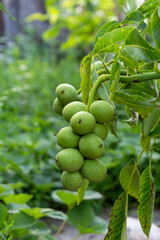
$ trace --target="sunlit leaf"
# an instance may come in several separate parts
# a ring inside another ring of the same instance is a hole
[[[157,49],[151,46],[140,34],[137,29],[134,29],[128,36],[125,42],[125,47],[124,47],[128,54],[132,56],[134,58],[141,61],[147,62],[147,63],[156,61],[160,59],[160,50]]]
[[[119,51],[120,46],[117,44],[125,40],[129,34],[134,28],[132,27],[127,26],[125,27],[121,27],[123,28],[116,29],[103,35],[103,37],[102,37],[97,41],[93,50],[93,55],[94,55],[106,52],[113,52],[115,53]]]
[[[110,21],[112,22],[108,22],[103,25],[99,30],[96,36],[95,44],[97,42],[99,38],[103,36],[104,34],[113,30],[114,29],[118,28],[120,24],[116,21]]]
[[[120,65],[118,57],[119,59],[119,55],[116,54],[114,58],[114,64],[113,62],[111,70],[110,85],[110,101],[114,100],[113,99],[118,86],[120,77]]]
[[[11,203],[24,204],[30,200],[33,196],[28,194],[24,194],[23,193],[19,194],[6,196],[3,197],[3,201],[7,204]]]

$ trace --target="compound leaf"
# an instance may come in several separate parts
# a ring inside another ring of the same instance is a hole
[[[111,240],[109,239],[116,240],[127,240],[126,231],[127,216],[128,200],[128,195],[127,191],[123,191],[125,192],[121,193],[117,200],[115,202],[112,208],[111,216],[108,228],[108,232],[104,240]]]
[[[154,205],[155,195],[155,188],[153,180],[151,175],[151,171],[150,167],[147,167],[143,172],[140,179],[140,188],[138,200],[139,205],[138,208],[138,217],[142,228],[145,234],[149,237],[149,234],[152,222]]]

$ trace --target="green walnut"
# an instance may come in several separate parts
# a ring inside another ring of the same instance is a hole
[[[95,129],[94,129],[92,133],[98,135],[102,140],[106,139],[106,138],[108,135],[108,131],[107,127],[103,124],[96,123]]]
[[[57,155],[56,154],[55,160],[58,167],[62,170],[68,172],[75,172],[79,170],[83,164],[84,160],[83,156],[80,153],[77,149],[69,148],[61,150]]]
[[[63,185],[65,189],[73,191],[77,190],[83,183],[83,178],[80,172],[77,171],[72,173],[64,172],[62,173],[61,178],[62,185]]]
[[[104,68],[104,66],[102,62],[100,61],[98,61],[94,63],[91,65],[91,73],[92,75],[94,71],[97,71],[103,68]]]
[[[91,113],[95,118],[98,123],[103,123],[107,122],[106,123],[112,120],[114,116],[114,110],[111,104],[103,100],[99,100],[94,102],[93,102],[90,107],[90,111]]]
[[[96,159],[92,160],[90,159],[86,159],[84,162],[84,163],[81,169],[82,176],[90,181],[95,182],[99,182],[103,181],[106,176],[107,169],[103,162],[99,161],[101,160]]]
[[[62,105],[66,105],[71,102],[74,101],[78,101],[78,94],[76,90],[72,85],[68,84],[64,84],[66,83],[62,84],[61,84],[57,86],[56,91],[56,95],[58,99]]]
[[[66,105],[63,110],[62,114],[66,121],[70,122],[71,117],[78,112],[83,111],[85,110],[86,106],[84,103],[77,101],[73,101],[75,102],[72,102]]]
[[[81,93],[78,95],[78,99],[81,103],[83,101],[82,97],[82,93]]]
[[[79,139],[80,141],[80,136],[75,133],[74,132],[70,126],[69,127],[65,127],[60,130],[57,135],[57,143],[63,148],[76,148],[78,147]]]
[[[72,116],[71,120],[70,121],[71,127],[73,128],[74,132],[78,134],[83,135],[87,134],[93,131],[95,127],[96,122],[94,116],[90,113],[85,111],[81,111]]]
[[[93,159],[101,157],[104,154],[105,150],[104,143],[102,139],[98,136],[94,134],[88,134],[81,137],[79,143],[79,150],[83,156],[84,156],[88,158]]]
[[[62,115],[63,105],[59,102],[58,98],[56,98],[53,103],[53,108],[54,110],[57,114]]]

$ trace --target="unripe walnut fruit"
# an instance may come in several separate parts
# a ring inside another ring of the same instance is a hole
[[[62,114],[66,121],[70,122],[70,120],[74,114],[78,113],[76,112],[84,111],[86,107],[87,106],[83,103],[78,101],[73,101],[75,102],[72,102],[66,105],[63,110]]]
[[[105,150],[104,144],[102,139],[98,136],[94,134],[88,134],[86,135],[81,137],[80,141],[79,142],[79,150],[83,156],[87,157],[88,158],[93,159],[101,157],[104,154]]]
[[[83,165],[81,169],[82,176],[90,181],[95,182],[99,182],[103,181],[106,176],[107,169],[103,162],[101,162],[101,161],[97,159],[95,160],[94,160],[89,159],[85,160]]]
[[[112,120],[114,116],[114,110],[111,104],[103,100],[100,100],[93,102],[90,107],[90,111],[95,118],[96,120],[96,122],[101,123],[105,123],[106,121],[106,123]]]
[[[77,148],[78,146],[79,141],[80,137],[80,136],[75,133],[74,132],[70,126],[69,127],[65,127],[60,130],[57,135],[57,143],[63,148]]]
[[[94,129],[92,133],[98,135],[102,140],[106,139],[106,138],[108,135],[108,131],[107,127],[103,124],[96,123],[95,129]]]
[[[71,102],[73,101],[77,101],[78,99],[78,94],[76,90],[72,85],[63,83],[63,84],[58,85],[56,89],[56,95],[58,99],[62,105],[66,105]]]
[[[53,108],[54,110],[57,114],[62,115],[63,105],[59,102],[58,98],[56,98],[53,103]]]
[[[87,134],[93,131],[95,127],[96,122],[94,116],[90,113],[85,111],[81,111],[72,116],[71,120],[70,121],[71,127],[73,128],[74,132],[78,134],[83,135]]]
[[[83,178],[81,174],[79,173],[81,172],[76,171],[78,172],[69,173],[67,172],[63,172],[61,176],[61,180],[62,184],[63,185],[65,189],[73,191],[77,190],[83,183]]]
[[[74,172],[79,170],[83,164],[84,160],[83,156],[80,153],[77,149],[69,148],[61,150],[61,151],[57,154],[55,158],[57,166],[62,170],[68,172]]]

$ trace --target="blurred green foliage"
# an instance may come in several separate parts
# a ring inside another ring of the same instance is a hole
[[[85,49],[87,52],[89,47],[93,44],[96,33],[102,24],[108,20],[114,18],[114,10],[115,6],[114,1],[110,0],[105,1],[101,0],[78,0],[74,1],[68,0],[46,0],[46,14],[35,13],[25,19],[28,22],[36,20],[45,21],[49,20],[49,28],[44,32],[43,37],[44,40],[51,42],[58,36],[57,42],[58,40],[61,43],[60,48],[62,51],[67,50],[71,48],[79,46],[83,52]]]

